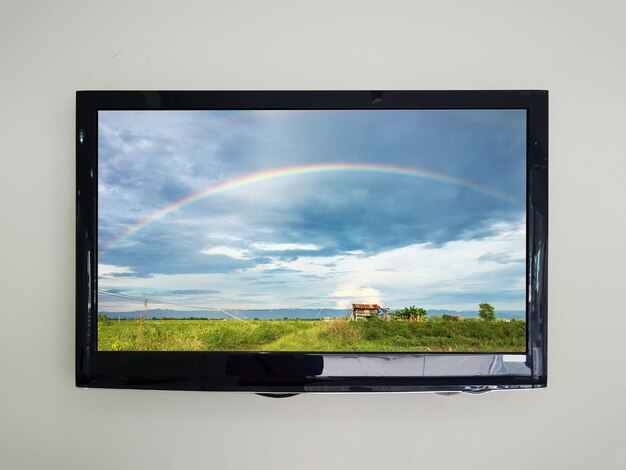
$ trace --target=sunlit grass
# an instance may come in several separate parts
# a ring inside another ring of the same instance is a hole
[[[106,351],[298,351],[395,352],[521,352],[525,351],[526,324],[522,321],[495,321],[491,322],[464,320],[452,322],[432,321],[419,322],[397,321],[364,321],[350,322],[343,319],[335,319],[331,321],[304,321],[294,320],[280,321],[252,320],[247,322],[210,320],[99,320],[98,325],[98,349]]]

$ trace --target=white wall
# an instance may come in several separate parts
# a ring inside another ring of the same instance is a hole
[[[626,469],[625,332],[626,195],[624,137],[626,10],[623,2],[531,1],[336,2],[122,1],[0,1],[0,468],[106,469],[119,468],[366,468],[496,468],[495,460],[508,469]],[[252,395],[74,389],[74,91],[82,89],[550,89],[550,332],[549,389],[539,391],[452,397],[429,395],[377,396],[303,396],[277,401]]]

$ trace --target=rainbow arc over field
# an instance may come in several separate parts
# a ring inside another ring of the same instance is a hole
[[[353,172],[382,174],[422,178],[443,183],[464,187],[515,205],[520,205],[520,201],[504,193],[474,182],[443,174],[432,172],[425,169],[401,167],[388,165],[368,164],[323,163],[321,164],[291,167],[258,172],[226,181],[189,195],[154,212],[136,222],[115,238],[109,243],[103,246],[102,252],[116,247],[119,243],[136,233],[157,222],[173,212],[203,199],[243,187],[281,178],[312,174]]]

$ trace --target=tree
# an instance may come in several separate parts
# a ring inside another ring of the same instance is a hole
[[[427,314],[427,311],[423,308],[419,308],[411,307],[412,311],[411,317],[417,320],[423,321]]]
[[[419,308],[414,306],[405,307],[401,310],[394,311],[393,317],[397,319],[414,321],[416,320],[420,321],[424,319],[428,312],[423,308]]]
[[[495,318],[495,310],[493,306],[487,303],[483,303],[479,304],[479,316],[482,320],[487,321],[493,321]]]

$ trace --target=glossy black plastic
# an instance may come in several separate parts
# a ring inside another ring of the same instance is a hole
[[[478,392],[489,390],[545,387],[547,382],[548,140],[548,93],[544,91],[161,91],[78,91],[77,96],[76,163],[77,179],[76,227],[76,385],[82,387],[186,390],[243,391],[267,393],[332,392],[391,392],[424,391],[451,392],[459,391]],[[502,353],[362,353],[134,352],[106,352],[97,350],[97,238],[98,110],[124,110],[141,110],[248,109],[527,109],[527,280],[527,346],[525,356]]]

